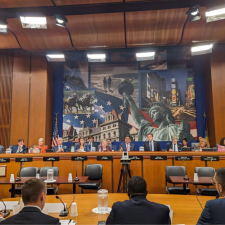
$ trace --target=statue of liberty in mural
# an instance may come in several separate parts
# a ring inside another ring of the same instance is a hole
[[[180,125],[175,123],[175,119],[172,114],[171,110],[166,106],[161,103],[156,102],[151,104],[149,111],[150,118],[152,118],[154,124],[158,125],[158,128],[153,127],[145,118],[139,109],[136,105],[132,97],[130,96],[134,93],[134,88],[132,84],[132,79],[126,79],[121,82],[118,88],[119,93],[123,96],[124,107],[126,108],[130,105],[130,110],[133,118],[139,129],[138,136],[138,141],[146,141],[148,132],[154,134],[154,140],[159,141],[170,141],[172,135],[176,135],[180,141],[181,140],[186,137],[188,141],[195,141],[195,139],[190,132],[190,124],[185,121],[181,121]]]

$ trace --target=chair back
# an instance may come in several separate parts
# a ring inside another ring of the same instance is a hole
[[[103,168],[101,164],[88,164],[87,166],[86,164],[85,175],[85,176],[89,176],[89,178],[87,179],[92,180],[101,180],[102,178],[102,168]]]
[[[186,174],[186,170],[184,166],[167,166],[166,169],[166,182],[172,183],[169,177],[172,176],[185,176]]]
[[[211,167],[196,167],[195,169],[195,173],[199,174],[198,175],[198,177],[213,177],[215,173],[215,168]]]
[[[191,143],[191,149],[194,149],[196,144],[199,144],[195,142],[193,143]]]
[[[39,167],[23,167],[20,172],[20,177],[36,177],[36,173],[37,174],[39,169],[37,168]]]
[[[167,143],[167,149],[169,149],[169,145],[172,143],[170,142],[171,143]]]
[[[47,175],[47,170],[49,169],[53,169],[54,175],[52,176],[57,176],[58,178],[59,174],[59,168],[57,167],[42,167],[40,170],[40,176],[42,177],[46,177]]]

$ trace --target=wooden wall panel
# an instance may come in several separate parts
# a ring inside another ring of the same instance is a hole
[[[11,102],[12,85],[13,69],[13,50],[0,50],[0,135],[0,145],[4,146],[5,150],[9,145],[10,122]]]
[[[51,0],[0,0],[0,8],[15,8],[26,7],[30,7],[47,6],[53,6],[53,2],[52,4]]]
[[[108,3],[119,2],[123,2],[123,0],[54,0],[54,1],[57,6],[64,5],[73,5],[88,4],[93,4]]]
[[[27,145],[28,137],[28,131],[29,109],[29,98],[30,76],[30,53],[22,50],[15,50],[14,56],[13,77],[12,101],[11,124],[11,132],[10,145],[18,144],[17,143],[18,139],[22,138],[25,140],[25,144]]]

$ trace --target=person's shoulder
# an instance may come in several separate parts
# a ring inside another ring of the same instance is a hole
[[[47,222],[45,223],[52,224],[57,224],[59,221],[59,219],[51,216],[49,215],[47,215],[43,213],[41,213],[42,220],[45,221]]]
[[[221,198],[217,199],[213,199],[206,202],[207,205],[209,206],[214,205],[212,206],[223,204],[225,204],[225,198]]]
[[[158,203],[152,202],[147,200],[150,205],[154,205],[156,207],[160,210],[162,211],[163,210],[167,212],[169,212],[169,207],[165,205]]]

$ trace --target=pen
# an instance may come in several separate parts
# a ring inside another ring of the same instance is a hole
[[[72,220],[71,218],[68,223],[69,225]]]

